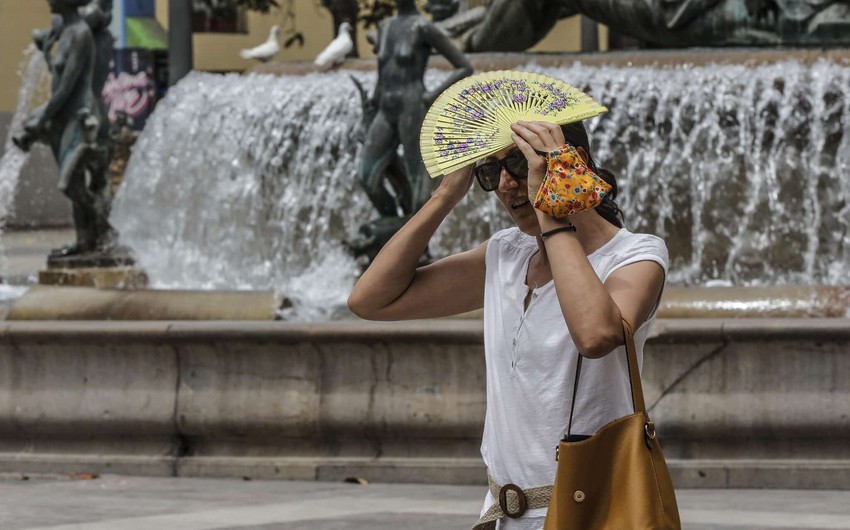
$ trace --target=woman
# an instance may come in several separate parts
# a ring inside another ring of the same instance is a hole
[[[587,134],[580,123],[560,127],[549,123],[520,122],[512,126],[514,144],[475,166],[446,175],[428,202],[381,251],[352,291],[348,304],[355,314],[371,320],[393,320],[444,317],[484,307],[487,407],[481,452],[492,481],[478,528],[492,528],[492,520],[503,516],[497,497],[503,485],[514,484],[526,491],[553,484],[556,468],[553,451],[565,430],[572,397],[577,355],[600,360],[584,364],[572,432],[593,435],[603,424],[632,412],[621,318],[632,324],[639,359],[660,298],[667,269],[667,252],[663,241],[653,236],[634,234],[623,228],[620,211],[615,202],[616,182],[612,174],[597,167],[591,156]],[[437,227],[468,191],[474,175],[485,189],[493,189],[517,226],[500,232],[478,247],[417,269],[417,262]],[[586,163],[614,187],[611,194],[599,207],[562,219],[553,218],[531,206],[548,166],[538,152],[548,152],[567,143],[573,145]],[[500,529],[542,529],[546,500],[533,503],[521,519],[500,519]]]

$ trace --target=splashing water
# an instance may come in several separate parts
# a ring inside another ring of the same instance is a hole
[[[33,97],[40,82],[47,70],[46,63],[41,53],[36,49],[34,45],[30,45],[24,52],[26,66],[22,68],[20,74],[23,79],[15,111],[12,118],[4,146],[4,153],[0,161],[0,233],[13,211],[13,202],[20,174],[30,155],[17,148],[12,141],[13,136],[21,132],[24,122],[33,106]],[[2,247],[2,240],[0,240],[0,270],[4,270],[5,254]]]
[[[120,232],[122,241],[133,248],[138,260],[157,288],[246,289],[275,289],[297,303],[289,318],[321,319],[336,313],[344,303],[359,268],[341,242],[355,236],[361,224],[378,216],[355,179],[359,147],[352,135],[362,116],[359,97],[348,73],[337,72],[296,77],[217,75],[193,73],[176,86],[159,105],[136,144],[123,183],[115,199],[111,221]],[[447,230],[451,241],[474,234],[483,242],[491,226]],[[466,205],[458,210],[477,209],[475,226],[494,215],[494,204]],[[374,75],[352,72],[366,87],[374,86]],[[446,74],[434,73],[428,77],[436,79]]]
[[[754,67],[728,66],[641,68],[573,66],[566,68],[527,67],[563,79],[585,89],[612,111],[588,122],[596,158],[619,176],[621,204],[631,230],[660,234],[668,243],[673,284],[752,285],[786,283],[823,284],[850,283],[850,180],[850,68],[823,61],[807,67],[794,62]],[[193,74],[182,81],[159,106],[138,141],[111,218],[157,287],[277,289],[296,301],[296,317],[319,320],[333,316],[353,284],[356,267],[340,242],[354,236],[361,224],[377,216],[355,178],[359,149],[351,134],[361,118],[359,99],[348,75],[356,76],[366,87],[374,86],[375,74],[337,72],[294,77]],[[437,257],[474,247],[511,221],[493,196],[476,188],[452,213],[433,238],[430,251]],[[433,87],[446,73],[431,71],[425,83]]]
[[[667,68],[573,68],[547,71],[567,79],[587,79],[591,93],[611,108],[611,113],[590,123],[590,132],[596,146],[596,155],[620,176],[621,204],[631,227],[664,237],[671,252],[671,282],[691,285],[850,284],[850,182],[846,179],[850,160],[850,68],[822,60],[811,67],[792,62],[753,67],[739,65]]]

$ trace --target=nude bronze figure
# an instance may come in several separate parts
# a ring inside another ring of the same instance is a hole
[[[358,180],[384,221],[360,228],[362,234],[370,234],[354,245],[356,253],[373,255],[403,222],[405,218],[416,212],[430,196],[430,180],[422,161],[419,145],[419,132],[427,110],[439,94],[455,82],[471,74],[473,70],[468,60],[449,38],[420,13],[414,0],[397,0],[398,15],[380,22],[374,48],[378,59],[378,79],[374,93],[364,106],[372,111],[368,113],[365,139],[358,172]],[[424,75],[432,50],[444,56],[456,69],[434,90],[427,91],[424,82]],[[404,150],[401,160],[403,175],[398,175],[396,157],[399,146]],[[393,194],[386,189],[387,184],[393,189]]]
[[[50,99],[47,104],[35,110],[24,125],[24,133],[15,138],[16,145],[26,151],[36,141],[45,143],[51,148],[59,168],[59,188],[72,202],[76,239],[74,243],[56,251],[53,255],[70,256],[110,247],[114,238],[108,219],[111,196],[106,176],[109,156],[107,123],[100,95],[95,92],[95,75],[104,80],[108,70],[104,72],[106,56],[104,40],[108,34],[106,12],[98,14],[95,9],[89,12],[101,31],[99,45],[80,9],[88,4],[90,0],[48,0],[53,16],[51,29],[34,32],[34,40],[44,54],[52,76]],[[106,8],[112,2],[96,2]],[[108,46],[113,45],[109,36]]]
[[[580,14],[606,25],[614,31],[660,47],[710,46],[811,45],[850,45],[850,2],[846,0],[518,0],[492,0],[479,24],[461,36],[464,50],[477,52],[494,51],[521,51],[530,48],[546,36],[558,19]]]

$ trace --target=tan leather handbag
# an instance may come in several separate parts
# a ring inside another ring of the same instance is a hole
[[[543,530],[681,530],[681,525],[673,487],[652,422],[646,411],[632,330],[624,319],[623,324],[634,413],[611,422],[601,428],[592,436],[581,441],[569,442],[575,398],[571,410],[566,436],[556,449],[557,473],[553,492]],[[579,355],[573,397],[578,389],[582,357]]]

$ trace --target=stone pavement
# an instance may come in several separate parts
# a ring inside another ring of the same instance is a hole
[[[0,480],[0,528],[7,530],[369,530],[409,529],[426,530],[467,529],[474,523],[484,495],[484,487],[395,484],[375,484],[365,485],[319,482],[252,481],[234,480],[105,476],[88,480],[54,476],[23,479],[18,476],[2,476]],[[688,530],[729,530],[790,529],[807,530],[850,529],[850,492],[769,490],[683,490],[678,493],[684,528]]]

